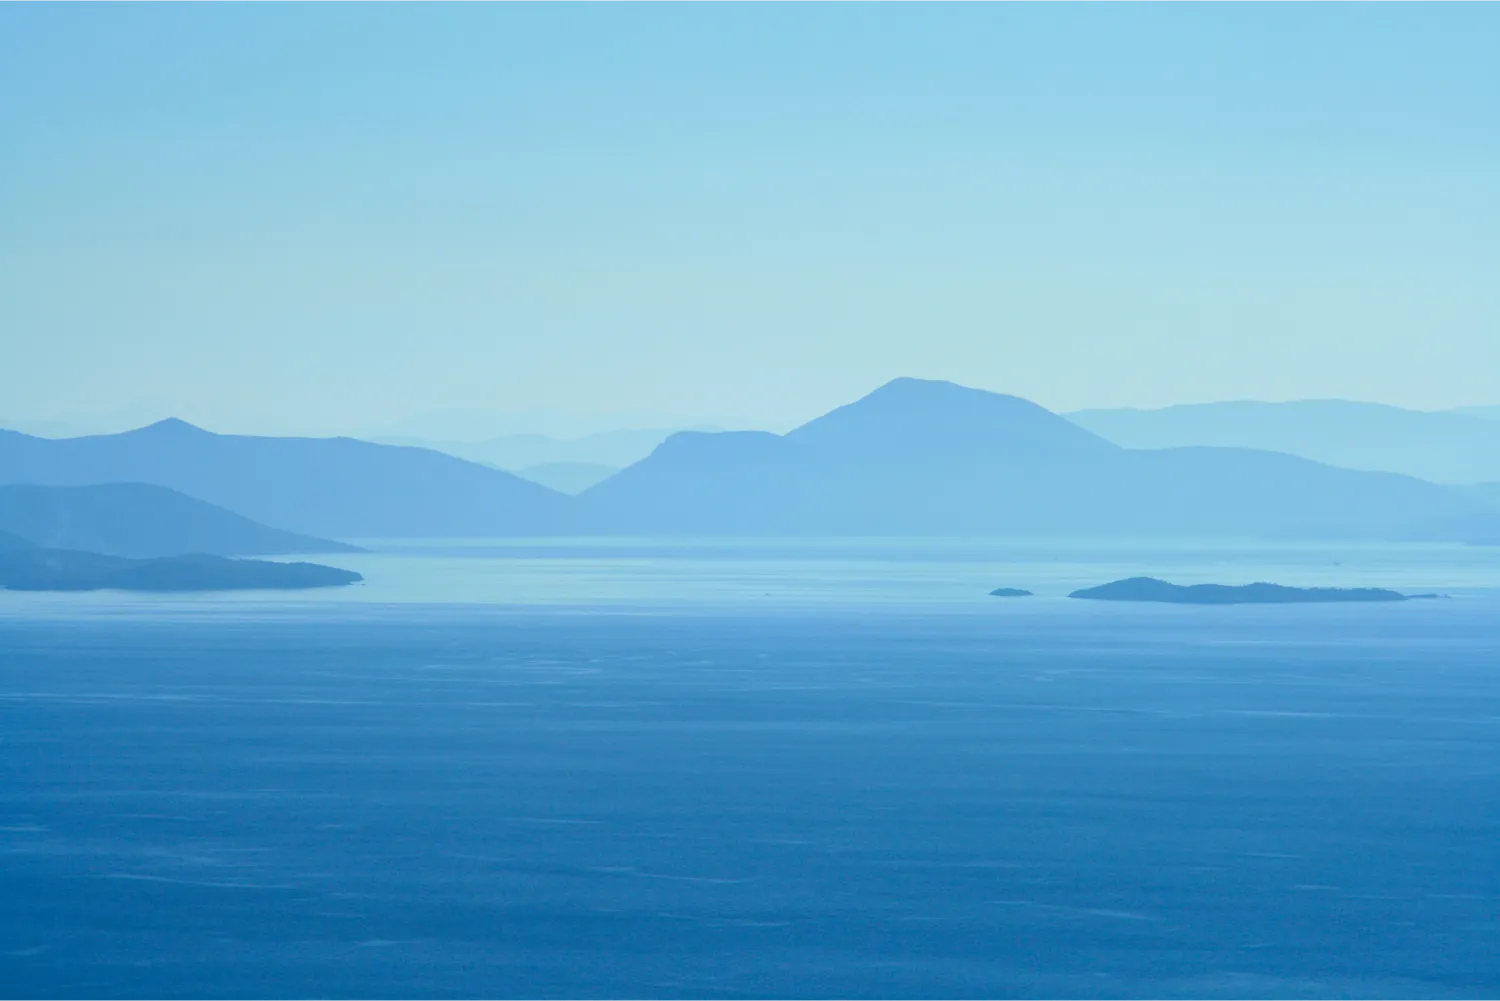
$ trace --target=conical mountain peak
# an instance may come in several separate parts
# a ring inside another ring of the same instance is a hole
[[[176,417],[169,417],[137,429],[132,433],[158,435],[175,435],[194,434],[205,435],[213,433]]]
[[[846,448],[915,449],[935,451],[1001,449],[1047,450],[1114,449],[1109,443],[1046,409],[1023,398],[971,388],[945,381],[897,378],[859,399],[788,432],[787,438],[809,444]]]

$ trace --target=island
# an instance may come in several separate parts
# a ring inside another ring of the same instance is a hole
[[[1032,596],[1033,592],[1021,589],[1001,587],[989,592],[989,596],[1002,597],[1023,597]]]
[[[1134,577],[1072,592],[1070,598],[1112,601],[1155,602],[1202,605],[1355,602],[1383,602],[1404,601],[1417,597],[1382,588],[1298,588],[1263,582],[1237,586],[1210,584],[1183,586],[1148,577]]]
[[[42,548],[23,548],[0,553],[0,588],[13,591],[88,591],[106,589],[153,592],[222,591],[263,589],[282,590],[343,586],[364,580],[358,573],[324,565],[301,562],[286,563],[199,554],[136,559],[79,551]]]

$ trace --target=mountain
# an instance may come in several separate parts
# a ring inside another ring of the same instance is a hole
[[[516,470],[516,474],[531,481],[569,495],[575,495],[593,486],[619,471],[618,467],[590,463],[568,462],[555,462],[526,467]]]
[[[1494,421],[1500,421],[1500,405],[1488,405],[1486,406],[1474,406],[1458,408],[1451,412]]]
[[[344,544],[270,528],[223,509],[160,486],[133,483],[70,487],[0,485],[0,529],[30,546],[95,552],[120,557],[146,558],[189,553],[248,555],[339,552],[354,549]],[[21,547],[7,547],[0,537],[0,549]]]
[[[625,429],[598,433],[574,438],[565,438],[533,433],[507,435],[476,441],[461,441],[442,439],[420,439],[385,436],[369,439],[390,444],[425,447],[474,462],[482,463],[524,475],[524,469],[567,463],[605,466],[617,469],[639,461],[675,431],[654,429]],[[716,428],[691,428],[690,430],[720,430]]]
[[[1488,542],[1497,512],[1480,487],[1444,487],[1402,475],[1342,469],[1291,455],[1243,448],[1195,447],[1143,450],[1123,448],[1026,400],[940,382],[900,379],[783,435],[760,432],[679,432],[664,440],[650,455],[573,498],[502,471],[427,450],[346,439],[270,438],[214,434],[175,420],[116,435],[53,440],[0,431],[0,483],[60,484],[145,483],[168,487],[262,523],[312,535],[352,538],[587,533],[639,535],[948,535],[1411,538]],[[121,537],[58,541],[70,521],[0,523],[0,528],[42,545],[104,550],[133,538],[142,515],[123,515],[102,520],[131,528]],[[325,548],[329,544],[303,539],[296,548]]]
[[[88,552],[36,548],[0,554],[0,589],[33,591],[80,591],[104,589],[163,592],[269,589],[280,590],[340,586],[362,581],[361,574],[317,564],[228,559],[221,556],[196,554],[143,559],[131,559]]]
[[[1345,468],[1403,473],[1436,482],[1458,484],[1500,479],[1500,436],[1494,422],[1475,413],[1414,411],[1378,404],[1330,400],[1313,400],[1282,403],[1243,401],[1175,406],[1157,410],[1086,410],[1064,415],[1076,424],[1126,448],[1153,449],[1188,446],[1237,447],[1282,452]]]
[[[900,379],[782,436],[761,432],[677,433],[642,460],[579,496],[582,523],[593,531],[614,533],[807,535],[1262,536],[1279,534],[1377,536],[1418,519],[1468,515],[1483,505],[1475,495],[1400,475],[1344,470],[1284,454],[1231,448],[1124,449],[1026,400],[940,382]]]
[[[0,482],[65,485],[134,482],[165,486],[268,524],[303,533],[344,538],[533,534],[557,530],[568,498],[511,474],[426,449],[383,445],[346,438],[278,438],[214,434],[181,421],[169,420],[125,433],[56,440],[0,431]]]

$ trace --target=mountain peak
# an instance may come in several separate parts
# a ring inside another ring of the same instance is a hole
[[[204,429],[176,417],[170,417],[136,429],[132,433],[158,435],[185,435],[189,434],[204,435],[213,434]]]
[[[789,440],[856,448],[861,442],[880,448],[975,452],[1090,448],[1113,449],[1109,443],[1036,404],[1022,398],[973,388],[946,381],[901,377],[886,383],[863,397],[788,432]]]
[[[922,395],[934,397],[946,394],[981,394],[993,396],[1001,396],[1005,395],[963,386],[948,380],[937,380],[903,376],[892,379],[866,395],[864,399],[881,396],[904,395]]]

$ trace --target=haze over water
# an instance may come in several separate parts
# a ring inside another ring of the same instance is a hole
[[[1500,641],[1500,571],[1464,547],[1289,547],[1258,562],[1247,547],[1075,550],[1032,543],[802,542],[418,544],[361,557],[368,586],[289,599],[7,595],[0,623],[0,703],[8,752],[0,809],[0,979],[8,996],[1485,996],[1500,988],[1494,942],[1500,875],[1494,848],[1500,715],[1493,655]],[[1103,605],[1051,597],[1129,564],[1205,577],[1448,587],[1452,600],[1394,605],[1201,608]],[[1007,602],[983,594],[994,585],[1031,586],[1041,597]]]
[[[1499,6],[1478,4],[0,5],[0,997],[1500,997],[1500,229]],[[1233,597],[1288,604],[1173,605]]]

